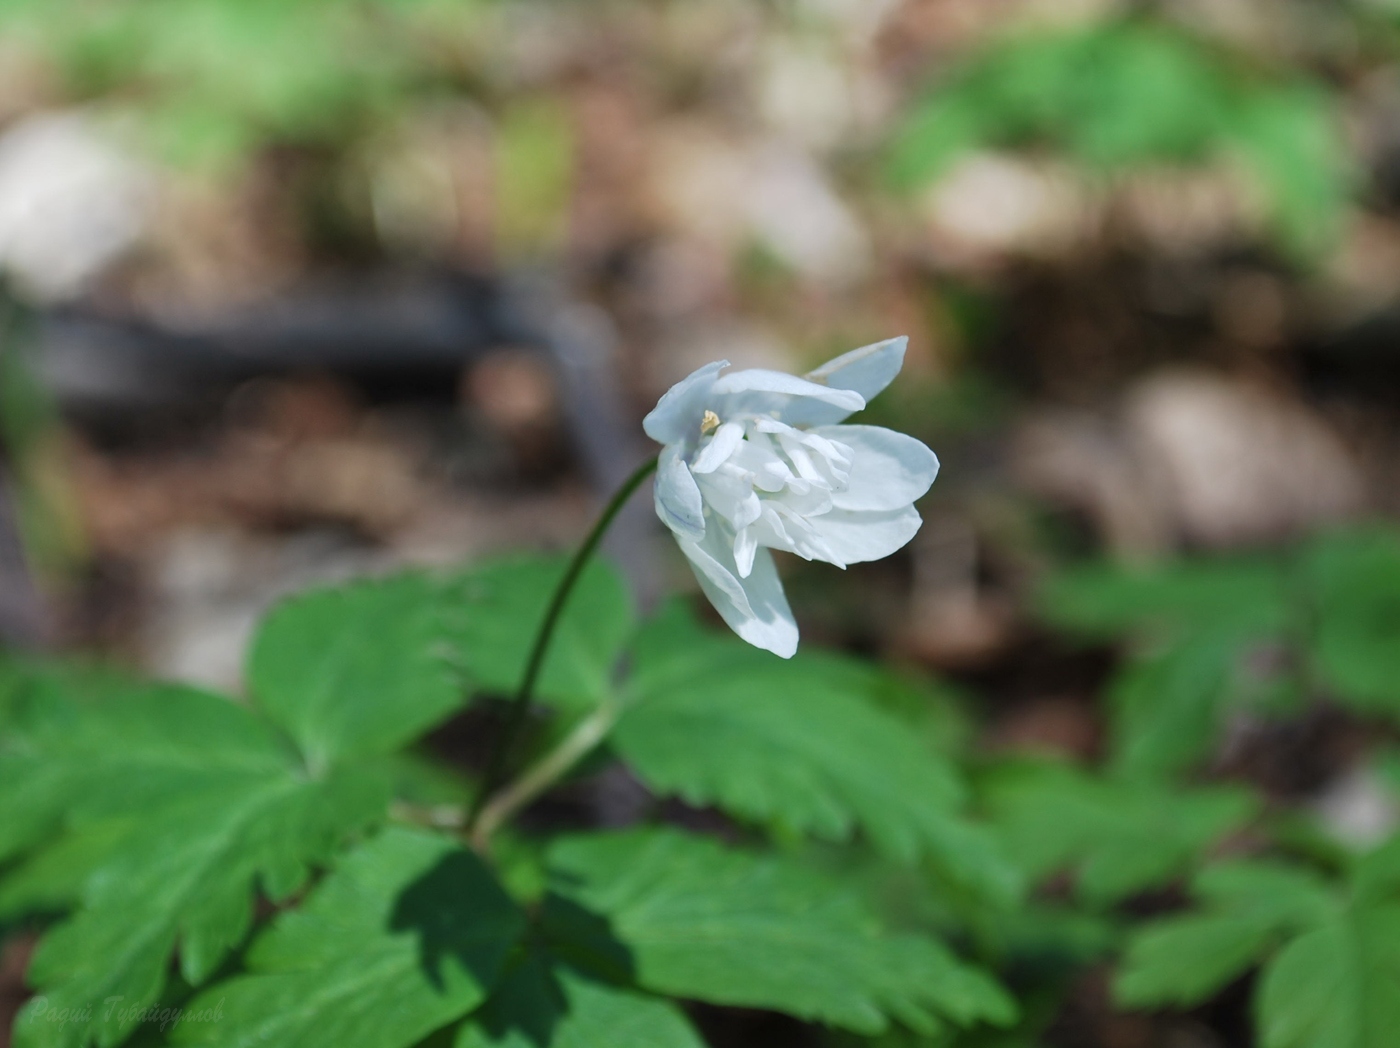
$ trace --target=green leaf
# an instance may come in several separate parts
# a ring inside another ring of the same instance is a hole
[[[1271,954],[1290,937],[1334,920],[1339,908],[1334,889],[1310,871],[1276,862],[1240,861],[1207,868],[1194,881],[1191,893],[1202,903],[1202,909],[1149,922],[1134,933],[1114,988],[1117,1000],[1128,1007],[1195,1006]]]
[[[1286,88],[1253,92],[1239,101],[1230,129],[1228,145],[1238,151],[1272,201],[1274,223],[1285,245],[1303,259],[1333,246],[1341,234],[1356,175],[1350,166],[1340,110],[1331,94],[1313,85],[1294,85]]]
[[[390,752],[421,734],[465,702],[463,682],[449,660],[447,622],[437,584],[422,575],[407,575],[303,594],[286,601],[266,618],[255,640],[248,664],[249,687],[264,711],[293,736],[313,766],[324,766],[334,759]]]
[[[1111,564],[1097,564],[1068,571],[1050,579],[1037,594],[1037,606],[1050,624],[1094,638],[1116,638],[1131,632],[1164,633],[1170,636],[1210,634],[1220,637],[1248,638],[1276,634],[1288,625],[1289,596],[1284,573],[1271,563],[1254,560],[1194,560],[1148,568],[1135,568]]]
[[[1221,732],[1231,690],[1237,647],[1229,638],[1208,635],[1171,646],[1159,653],[1133,660],[1113,678],[1108,695],[1112,710],[1113,768],[1127,776],[1158,777],[1186,771],[1208,756]]]
[[[1034,880],[1065,870],[1075,871],[1080,897],[1097,904],[1110,904],[1147,889],[1165,885],[1187,870],[1216,842],[1251,818],[1258,804],[1249,793],[1233,788],[1178,789],[1161,783],[1096,779],[1063,764],[1031,763],[1003,768],[985,782],[986,802],[1003,836],[1009,856]]]
[[[483,689],[511,696],[520,686],[529,653],[551,597],[567,566],[563,558],[519,558],[477,568],[451,581],[446,588],[454,646],[475,683]],[[612,693],[615,667],[635,627],[635,617],[628,591],[615,571],[596,559],[582,572],[559,622],[536,691],[541,698],[574,707],[590,708]]]
[[[1149,1007],[1166,1005],[1193,1006],[1210,998],[1215,992],[1254,965],[1274,944],[1278,930],[1268,922],[1257,918],[1220,915],[1181,917],[1152,924],[1133,938],[1122,972],[1115,985],[1116,999],[1128,1007]]]
[[[1400,903],[1350,908],[1290,943],[1266,969],[1257,997],[1258,1024],[1263,1048],[1394,1048],[1400,1044]]]
[[[133,821],[129,819],[112,819],[93,823],[76,832],[70,833],[27,859],[0,879],[0,924],[23,916],[64,912],[77,905],[93,872],[110,859],[133,830]]]
[[[445,837],[394,827],[347,856],[299,909],[285,913],[254,944],[246,960],[250,972],[209,988],[189,1006],[195,1011],[219,1009],[223,1018],[217,1023],[182,1023],[176,1031],[179,1043],[236,1048],[406,1048],[482,1004],[525,928],[525,918],[477,857]]]
[[[489,1003],[462,1028],[454,1048],[705,1048],[704,1043],[677,1007],[665,1001],[587,979],[567,969],[555,968],[539,957],[531,956],[504,979]]]
[[[285,742],[247,710],[226,700],[184,688],[136,685],[93,678],[96,699],[67,703],[50,694],[32,709],[11,757],[29,772],[12,781],[0,773],[0,807],[14,812],[36,833],[72,826],[81,839],[123,820],[127,830],[83,881],[83,907],[42,941],[28,973],[50,1009],[91,1009],[89,1022],[21,1024],[20,1045],[74,1046],[91,1036],[103,1045],[120,1043],[133,1027],[122,1015],[157,1001],[166,985],[171,954],[179,947],[181,974],[194,985],[206,979],[250,928],[255,888],[278,900],[296,891],[345,836],[382,815],[388,798],[386,781],[370,772],[338,771],[311,777]],[[87,847],[77,839],[58,848],[59,863]],[[94,1006],[112,996],[123,998],[121,1013]]]
[[[1263,1048],[1393,1048],[1400,1043],[1400,904],[1393,900],[1395,885],[1361,865],[1353,872],[1349,890],[1340,890],[1305,870],[1276,863],[1237,862],[1202,872],[1192,890],[1202,903],[1202,910],[1149,923],[1135,933],[1115,988],[1117,999],[1127,1006],[1195,1005],[1260,960],[1265,964],[1253,1001]],[[1388,870],[1395,861],[1389,856],[1377,860]]]
[[[885,934],[854,894],[804,866],[725,848],[712,841],[662,829],[565,839],[550,850],[557,891],[609,920],[615,936],[631,950],[638,984],[653,991],[718,1004],[766,1008],[867,1033],[884,1030],[892,1018],[923,1032],[940,1028],[945,1020],[964,1025],[983,1020],[1003,1024],[1014,1020],[1015,1004],[987,974],[965,965],[933,939]]]
[[[1015,878],[977,829],[958,817],[965,792],[947,758],[922,740],[912,725],[879,707],[877,696],[887,683],[882,670],[850,658],[804,653],[784,661],[739,642],[700,628],[677,607],[648,625],[638,639],[627,709],[612,737],[616,750],[648,786],[659,793],[679,795],[693,805],[716,805],[743,819],[840,842],[859,827],[881,851],[906,862],[928,855],[962,880],[1004,897],[1015,893]]]
[[[988,148],[1055,148],[1094,172],[1189,164],[1219,166],[1224,159],[1240,158],[1252,170],[1272,205],[1274,230],[1284,247],[1304,256],[1333,242],[1350,203],[1352,176],[1346,164],[1341,122],[1333,92],[1320,82],[1296,77],[1246,75],[1241,64],[1214,46],[1159,20],[1136,18],[1101,21],[1066,31],[1002,33],[917,105],[898,130],[887,160],[887,176],[899,188],[912,191],[944,174],[960,156]]]
[[[1362,710],[1400,715],[1400,535],[1391,530],[1345,533],[1320,542],[1305,559],[1304,570],[1315,592],[1317,623],[1313,652],[1314,663],[1339,696]]]

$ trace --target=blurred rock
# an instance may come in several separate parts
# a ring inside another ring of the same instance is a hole
[[[1087,412],[1045,411],[1027,417],[1013,437],[1012,466],[1018,481],[1034,493],[1079,510],[1091,519],[1107,546],[1120,556],[1141,557],[1158,554],[1171,547],[1174,537],[1170,507],[1160,504],[1157,491],[1145,483],[1137,464],[1124,446],[1120,431],[1110,421]]]
[[[1256,186],[1235,169],[1223,165],[1218,168],[1195,169],[1153,168],[1128,175],[1114,193],[1114,216],[1124,231],[1143,241],[1150,249],[1172,255],[1203,254],[1262,229],[1267,210]]]
[[[1284,345],[1292,329],[1291,316],[1290,290],[1281,277],[1258,271],[1244,271],[1223,276],[1215,290],[1215,324],[1222,334],[1241,345],[1254,350],[1278,349]]]
[[[151,179],[135,162],[104,137],[86,115],[72,112],[32,116],[0,135],[0,263],[27,293],[45,302],[70,298],[84,290],[94,277],[137,242],[150,216]]]
[[[387,567],[387,558],[329,533],[306,532],[288,539],[259,538],[231,530],[179,530],[156,542],[148,555],[151,606],[143,627],[142,647],[148,669],[158,676],[236,694],[241,687],[244,658],[259,618],[280,598],[310,586],[337,582]]]
[[[1148,482],[1163,485],[1161,504],[1170,506],[1174,525],[1186,539],[1208,546],[1226,546],[1279,538],[1356,514],[1364,505],[1364,483],[1350,452],[1325,422],[1303,404],[1250,384],[1203,373],[1177,373],[1148,378],[1129,395],[1124,410],[1125,432]]]
[[[1113,419],[1082,412],[1047,413],[1031,418],[1021,428],[1014,443],[1014,470],[1031,490],[1086,512],[1118,554],[1151,556],[1184,542],[1210,547],[1227,547],[1284,538],[1358,513],[1365,505],[1364,482],[1353,455],[1322,418],[1297,401],[1247,382],[1204,372],[1169,372],[1146,378],[1129,391]]]
[[[788,136],[815,150],[828,150],[849,136],[856,122],[860,104],[856,96],[859,86],[854,70],[833,49],[808,40],[778,39],[771,43],[765,56],[759,93],[760,108],[768,123]]]
[[[872,261],[872,248],[868,233],[836,191],[824,170],[802,149],[779,141],[737,142],[699,125],[676,127],[660,137],[655,160],[654,189],[664,219],[693,236],[716,243],[730,253],[742,249],[749,238],[757,241],[797,274],[818,284],[846,285],[865,276]]]
[[[1327,785],[1313,803],[1313,809],[1331,834],[1346,845],[1362,850],[1381,844],[1400,826],[1400,793],[1370,766],[1363,764],[1351,768]]]
[[[1088,237],[1096,223],[1094,203],[1087,191],[1067,166],[993,153],[974,153],[957,162],[949,172],[931,186],[924,197],[924,209],[934,249],[955,262],[963,258],[972,263],[994,261],[1001,255],[1055,256]]]

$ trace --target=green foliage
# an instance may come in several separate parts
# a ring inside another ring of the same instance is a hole
[[[962,155],[975,148],[1049,145],[1096,170],[1112,172],[1155,164],[1202,164],[1227,159],[1241,159],[1270,198],[1279,237],[1290,250],[1310,251],[1326,245],[1336,234],[1348,203],[1350,181],[1337,106],[1322,85],[1267,75],[1175,28],[1149,20],[1129,19],[1065,31],[1022,33],[992,44],[914,109],[895,142],[888,166],[894,183],[913,188],[936,179]]]
[[[1216,750],[1230,720],[1241,713],[1277,718],[1296,713],[1310,697],[1329,696],[1366,715],[1400,716],[1400,544],[1392,530],[1341,531],[1276,560],[1234,559],[1184,561],[1144,570],[1092,564],[1052,578],[1037,597],[1043,617],[1055,625],[1092,640],[1123,638],[1129,642],[1127,664],[1109,686],[1113,765],[1118,772],[1134,778],[1161,778],[1199,767]]]
[[[444,591],[453,643],[465,668],[480,689],[510,696],[519,687],[538,626],[543,620],[552,594],[567,565],[563,558],[519,558],[485,566],[445,583]],[[617,574],[596,562],[585,569],[560,620],[536,692],[541,697],[569,708],[589,708],[614,692],[614,670],[635,627],[635,614],[627,590]]]
[[[1036,881],[1062,871],[1073,871],[1079,896],[1096,905],[1113,903],[1147,889],[1163,887],[1188,870],[1225,836],[1238,828],[1254,813],[1255,803],[1246,791],[1224,787],[1187,789],[1159,784],[1096,778],[1067,766],[1047,763],[1005,767],[992,774],[984,785],[986,803],[1006,842],[1009,855]]]
[[[257,1045],[267,1048],[338,1048],[345,1045],[410,1045],[482,1004],[524,931],[526,920],[476,855],[441,837],[407,829],[391,829],[343,859],[338,868],[297,910],[284,913],[248,952],[247,972],[209,990],[189,1006],[193,1012],[222,1010],[222,1022],[181,1024],[178,1041],[227,1048]]]
[[[675,608],[645,629],[637,642],[627,710],[615,733],[614,745],[640,777],[656,792],[678,795],[694,806],[716,805],[740,818],[831,840],[845,840],[859,826],[882,851],[908,863],[925,854],[963,881],[989,886],[1002,897],[1015,893],[1014,879],[983,836],[958,816],[965,794],[955,770],[902,720],[875,703],[888,675],[874,666],[825,654],[801,654],[785,662],[733,639],[702,630]]]
[[[13,849],[38,843],[67,825],[75,835],[34,862],[72,871],[82,882],[82,907],[45,939],[30,968],[30,980],[44,992],[43,1004],[29,1009],[77,1009],[116,996],[138,1010],[157,1001],[166,985],[168,960],[178,944],[181,973],[191,984],[205,980],[249,931],[254,888],[282,900],[303,886],[311,865],[324,861],[341,839],[378,815],[388,798],[384,781],[369,772],[341,767],[310,776],[300,758],[269,726],[232,702],[188,689],[152,686],[92,676],[76,679],[36,677],[0,763],[0,805],[11,814],[4,843]],[[102,1044],[118,1044],[132,1025],[96,1009],[89,1024],[20,1023],[23,1045],[77,1045],[89,1032]],[[23,896],[25,879],[34,884],[33,863],[4,891]]]
[[[632,950],[639,984],[655,991],[715,1003],[774,1009],[860,1031],[880,1032],[892,1017],[917,1030],[933,1032],[946,1020],[963,1025],[981,1020],[1004,1024],[1014,1018],[1014,1004],[988,976],[964,965],[930,938],[884,934],[852,893],[801,865],[725,848],[711,841],[661,829],[564,839],[551,850],[550,859],[557,878],[556,889],[608,918],[616,934]]]
[[[517,840],[499,860],[505,880],[534,899],[529,918],[478,859],[448,838],[416,829],[378,827],[392,812],[435,820],[467,803],[466,782],[408,746],[479,693],[513,692],[562,563],[522,558],[443,578],[412,574],[310,592],[273,609],[254,640],[247,665],[251,706],[185,688],[136,682],[105,671],[0,664],[1,920],[56,916],[27,975],[38,992],[15,1026],[21,1048],[112,1047],[149,1028],[152,1014],[183,1044],[405,1048],[428,1036],[479,1045],[698,1045],[700,1041],[670,997],[767,1007],[861,1031],[1010,1021],[1015,1004],[986,973],[959,960],[938,938],[882,929],[854,885],[768,854],[736,851],[667,830],[571,839],[550,850],[552,892],[531,869],[531,844]],[[540,695],[567,719],[621,704],[616,752],[662,789],[727,808],[743,819],[853,845],[856,829],[904,865],[925,858],[961,876],[964,887],[1008,904],[1010,872],[961,812],[964,794],[947,752],[927,736],[942,720],[917,687],[853,660],[815,654],[785,663],[667,613],[634,638],[634,613],[617,576],[597,565],[584,575],[547,662]],[[259,895],[281,911],[259,932],[255,904]]]
[[[1388,1048],[1400,1042],[1400,878],[1395,875],[1396,857],[1392,846],[1359,862],[1346,880],[1332,884],[1308,872],[1287,865],[1241,862],[1204,871],[1193,889],[1202,909],[1148,924],[1134,935],[1116,985],[1117,998],[1131,1006],[1194,1005],[1257,964],[1264,964],[1255,999],[1261,1043],[1267,1048]]]
[[[586,979],[568,970],[556,973],[540,965],[523,965],[507,977],[508,981],[478,1017],[463,1027],[454,1048],[536,1048],[543,1042],[554,1048],[704,1048],[704,1044],[676,1006],[660,1000]]]
[[[94,3],[87,0],[7,0],[2,9],[8,36],[17,43],[27,43],[51,60],[75,95],[113,97],[141,114],[143,127],[159,148],[177,160],[206,164],[229,163],[267,141],[329,142],[353,133],[359,125],[433,85],[451,70],[450,56],[468,46],[477,4],[460,0],[170,0]]]
[[[1241,709],[1284,717],[1306,699],[1332,695],[1363,716],[1391,715],[1396,542],[1384,532],[1339,534],[1277,561],[1192,562],[1143,572],[1093,567],[1061,575],[1040,594],[1046,618],[1095,643],[1122,640],[1129,657],[1106,689],[1114,724],[1104,769],[978,758],[973,792],[964,786],[963,728],[938,692],[859,659],[811,650],[784,661],[704,628],[674,605],[639,627],[620,580],[601,565],[586,572],[547,661],[540,697],[561,733],[596,721],[613,729],[593,767],[617,759],[654,792],[729,816],[747,848],[659,826],[558,837],[516,830],[500,836],[490,863],[448,835],[392,822],[461,826],[471,779],[414,744],[479,694],[513,693],[562,564],[554,559],[514,559],[443,577],[411,574],[312,592],[273,609],[248,656],[250,704],[94,669],[0,662],[0,922],[47,925],[27,977],[36,994],[14,1028],[18,1048],[81,1048],[167,1040],[204,1046],[542,1048],[699,1047],[680,1002],[773,1010],[881,1043],[1034,1044],[1079,972],[1129,942],[1116,990],[1125,1007],[1195,1007],[1256,967],[1259,1034],[1266,1048],[1375,1048],[1392,1044],[1400,968],[1400,848],[1391,843],[1362,858],[1308,836],[1296,813],[1268,820],[1248,788],[1188,781],[1218,749],[1222,730]],[[1193,909],[1142,923],[1136,903],[1189,882]],[[1212,864],[1221,854],[1267,855],[1281,844],[1319,856],[1331,875],[1263,857]],[[1261,649],[1277,655],[1269,681],[1251,663]],[[953,943],[975,943],[978,965],[960,958]],[[1025,992],[1014,1001],[992,971]]]
[[[436,584],[425,577],[410,575],[388,580],[313,592],[283,603],[266,619],[255,640],[248,665],[249,688],[263,709],[291,734],[313,765],[396,750],[447,716],[463,702],[464,685],[448,659],[450,634]]]
[[[1305,559],[1304,570],[1314,589],[1316,632],[1312,648],[1314,663],[1320,675],[1345,699],[1366,710],[1400,716],[1400,538],[1392,531],[1377,530],[1334,536],[1317,544]]]

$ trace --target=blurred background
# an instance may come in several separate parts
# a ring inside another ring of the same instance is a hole
[[[235,689],[250,627],[274,599],[311,583],[406,564],[443,565],[512,548],[566,548],[583,533],[604,496],[648,452],[637,423],[668,385],[710,359],[801,372],[844,350],[902,333],[912,339],[904,374],[867,414],[927,441],[944,461],[919,537],[895,559],[842,572],[784,561],[804,638],[937,671],[977,694],[984,745],[1095,755],[1103,732],[1094,701],[1111,656],[1055,640],[1031,610],[1030,593],[1057,566],[1100,555],[1131,564],[1286,546],[1309,534],[1400,513],[1400,2],[1360,0],[0,0],[0,470],[0,631],[9,644],[100,652],[161,676]],[[689,577],[641,504],[613,549],[645,601]],[[1307,720],[1277,758],[1284,789],[1325,791],[1348,767]],[[1395,803],[1363,784],[1339,799],[1336,819],[1394,819]]]

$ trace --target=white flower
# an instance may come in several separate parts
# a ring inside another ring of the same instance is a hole
[[[937,457],[917,439],[881,427],[839,424],[890,384],[902,366],[908,339],[900,337],[852,351],[801,378],[761,368],[720,375],[729,362],[710,363],[671,388],[643,422],[648,435],[662,445],[655,488],[656,513],[676,537],[708,599],[740,638],[785,658],[795,654],[799,633],[768,549],[782,550],[840,566],[884,558],[907,544],[922,523],[912,504],[930,488],[939,468]]]

